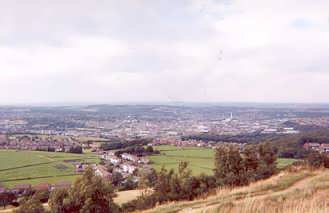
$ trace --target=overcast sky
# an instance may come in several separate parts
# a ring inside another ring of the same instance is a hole
[[[329,102],[329,0],[211,0],[207,1],[179,0],[44,0],[1,0],[0,5],[0,104],[63,103],[171,102]]]

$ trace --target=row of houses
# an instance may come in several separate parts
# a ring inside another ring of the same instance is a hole
[[[45,140],[32,138],[27,136],[19,138],[12,138],[14,139],[6,138],[0,135],[0,149],[6,149],[21,150],[42,151],[46,151],[65,152],[69,152],[72,148],[80,146],[79,142],[64,140]]]
[[[59,182],[54,184],[42,183],[32,186],[31,184],[19,184],[9,189],[2,187],[0,187],[0,195],[4,193],[8,193],[9,192],[15,194],[16,196],[20,196],[25,194],[29,192],[30,191],[51,191],[57,189],[69,189],[71,186],[71,182],[65,181],[61,181]]]
[[[307,150],[312,150],[322,153],[329,153],[329,144],[325,143],[306,143],[302,146]]]
[[[114,166],[113,172],[117,172],[122,174],[124,177],[127,176],[131,175],[139,168],[147,167],[147,166],[150,162],[148,158],[144,157],[139,157],[135,155],[127,153],[124,153],[117,157],[113,151],[106,151],[102,152],[100,156],[102,160],[109,162]]]
[[[136,155],[125,153],[121,154],[119,157],[115,155],[115,153],[111,151],[107,151],[107,152],[104,151],[103,153],[102,151],[100,156],[102,160],[108,161],[115,165],[129,161],[139,164],[149,164],[150,162],[148,158],[144,157],[139,157]]]
[[[160,138],[153,140],[152,144],[149,145],[171,145],[179,147],[207,147],[211,148],[212,147],[212,143],[208,142],[206,142],[198,140],[184,140],[184,141],[177,138]]]

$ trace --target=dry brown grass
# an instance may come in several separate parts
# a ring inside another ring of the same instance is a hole
[[[227,188],[218,189],[215,196],[211,196],[206,199],[202,199],[189,202],[176,202],[156,207],[148,212],[156,213],[175,212],[184,212],[207,213],[224,212],[233,213],[237,212],[246,213],[288,213],[329,212],[329,202],[327,198],[329,194],[329,170],[311,170],[303,168],[296,169],[284,171],[277,175],[269,179],[250,184],[249,186],[234,188],[233,189]]]

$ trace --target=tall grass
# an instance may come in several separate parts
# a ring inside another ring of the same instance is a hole
[[[249,186],[234,188],[224,188],[218,189],[216,195],[210,197],[189,202],[175,202],[157,207],[147,212],[159,213],[180,212],[213,213],[218,212],[223,213],[227,212],[256,213],[288,213],[329,212],[329,200],[327,201],[329,194],[329,170],[316,170],[300,169],[302,170],[284,171],[277,175],[269,179],[250,184]]]
[[[321,197],[315,196],[310,199],[308,198],[300,199],[296,200],[292,199],[286,200],[279,202],[275,202],[267,199],[263,200],[259,200],[251,198],[246,200],[241,204],[235,205],[231,203],[214,207],[199,211],[205,213],[216,213],[220,212],[223,213],[227,212],[251,213],[320,213],[329,212],[328,202]]]

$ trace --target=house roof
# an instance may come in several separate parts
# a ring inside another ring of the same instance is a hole
[[[15,189],[27,189],[31,188],[31,185],[29,184],[17,184],[19,185],[15,185],[14,188]]]
[[[71,186],[71,182],[67,181],[61,181],[59,182],[58,182],[52,186],[56,187],[54,188],[70,188]]]
[[[46,183],[40,183],[42,184],[38,184],[34,186],[33,185],[33,189],[38,190],[49,190],[50,186],[50,184]]]

